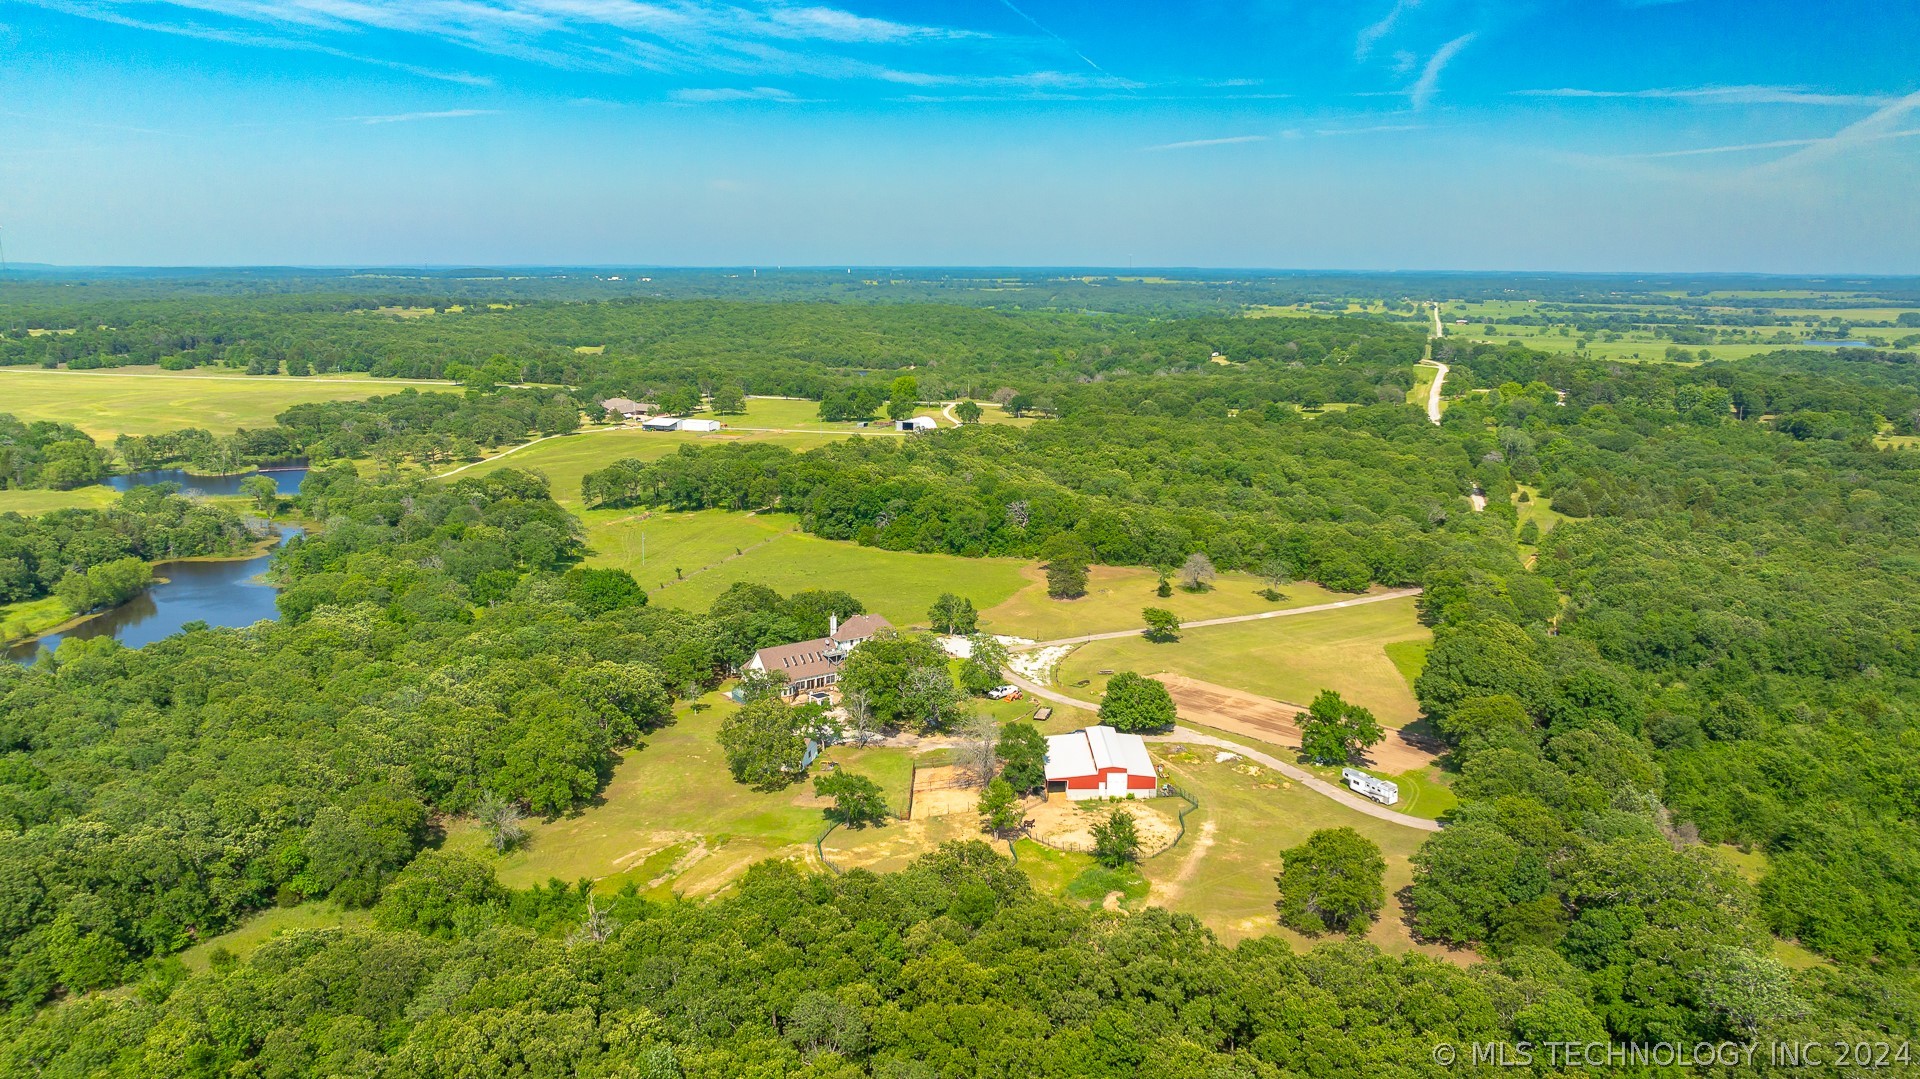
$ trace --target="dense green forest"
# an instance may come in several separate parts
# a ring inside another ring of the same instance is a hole
[[[1272,405],[1228,417],[1179,419],[1090,410],[1028,429],[977,425],[896,443],[849,440],[802,453],[768,445],[690,446],[652,463],[620,462],[583,478],[583,493],[588,505],[789,510],[816,534],[892,549],[1051,558],[1072,551],[1083,561],[1172,567],[1198,549],[1226,568],[1253,568],[1279,558],[1295,576],[1357,591],[1372,581],[1402,585],[1420,580],[1444,547],[1485,536],[1464,498],[1472,461],[1416,409],[1403,405],[1356,409],[1307,421],[1295,408]]]
[[[260,538],[232,510],[179,496],[176,485],[163,484],[132,489],[106,509],[62,509],[31,518],[12,512],[0,514],[0,604],[34,599],[53,593],[63,580],[74,575],[84,577],[89,569],[130,557],[148,562],[194,557],[238,554]]]
[[[26,423],[9,414],[0,413],[0,489],[19,488],[69,488],[95,482],[107,474],[108,459],[91,437],[71,425],[46,421]]]
[[[148,364],[179,369],[215,364],[254,374],[355,372],[384,377],[476,379],[575,386],[599,397],[620,393],[637,399],[677,390],[710,391],[718,384],[739,385],[749,394],[819,397],[838,385],[913,367],[929,397],[987,396],[1003,384],[1030,386],[1145,373],[1197,370],[1213,364],[1412,364],[1423,348],[1418,330],[1370,319],[1248,319],[1218,316],[1154,319],[1136,315],[988,309],[928,304],[752,303],[700,300],[478,305],[411,317],[386,313],[375,299],[304,297],[273,301],[152,302],[132,305],[111,321],[85,321],[70,332],[0,336],[0,365],[64,365],[72,369]]]
[[[1431,1047],[1446,1040],[1906,1040],[1920,1028],[1920,733],[1919,454],[1877,446],[1878,433],[1913,431],[1920,398],[1902,353],[1783,353],[1732,363],[1622,365],[1448,338],[1434,354],[1453,367],[1443,424],[1404,402],[1423,338],[1390,319],[1245,319],[927,305],[628,300],[599,307],[548,299],[406,319],[302,296],[245,301],[214,291],[206,318],[284,328],[278,342],[397,364],[471,364],[469,391],[290,409],[272,437],[313,456],[456,453],[564,426],[592,396],[788,386],[812,397],[911,367],[929,397],[1019,390],[1058,418],[792,451],[762,444],[690,448],[656,462],[614,462],[582,482],[589,505],[791,509],[816,534],[894,549],[1170,566],[1199,551],[1225,569],[1271,565],[1340,588],[1415,582],[1436,641],[1416,688],[1462,803],[1418,853],[1406,900],[1421,938],[1473,947],[1485,961],[1468,968],[1341,943],[1296,953],[1274,938],[1223,947],[1183,916],[1109,914],[1040,895],[990,847],[948,846],[897,875],[810,876],[769,864],[711,903],[596,897],[571,884],[510,891],[483,864],[432,850],[438,821],[492,796],[555,815],[593,799],[617,754],[761,645],[810,635],[855,597],[735,587],[704,616],[650,607],[637,587],[579,567],[583,531],[536,478],[510,470],[448,482],[315,471],[297,508],[321,527],[277,557],[283,623],[190,632],[137,651],[77,640],[29,668],[0,668],[0,985],[16,1008],[0,1030],[5,1071],[29,1074],[1247,1075],[1441,1074]],[[320,899],[373,910],[370,927],[296,933],[193,976],[167,957],[268,904]],[[497,389],[496,354],[543,364],[573,389]],[[196,438],[128,444],[154,461],[193,457]],[[519,352],[513,318],[562,350]],[[1751,883],[1715,846],[1753,851]],[[597,332],[577,341],[551,332],[569,318]]]

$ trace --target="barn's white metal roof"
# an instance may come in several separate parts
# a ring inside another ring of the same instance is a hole
[[[1143,741],[1138,735],[1124,734],[1102,724],[1065,734],[1047,737],[1046,780],[1054,781],[1095,775],[1105,770],[1119,768],[1131,775],[1156,776],[1155,771]]]

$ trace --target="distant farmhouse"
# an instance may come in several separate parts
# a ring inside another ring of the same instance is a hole
[[[724,425],[719,421],[710,419],[658,415],[645,418],[640,425],[644,430],[662,432],[680,431],[693,432],[711,432],[720,430]]]
[[[895,421],[895,427],[897,431],[913,433],[937,429],[937,421],[928,416],[918,416]]]
[[[641,419],[657,411],[657,406],[648,403],[638,402],[622,397],[613,397],[600,402],[601,407],[628,420]]]
[[[1071,800],[1099,798],[1151,797],[1158,785],[1157,775],[1141,736],[1119,732],[1108,726],[1096,725],[1066,734],[1048,737],[1044,772],[1049,792],[1062,792]]]
[[[870,639],[881,629],[891,628],[890,622],[879,615],[856,615],[841,623],[836,615],[831,618],[829,634],[823,638],[759,649],[744,667],[745,672],[783,673],[787,680],[781,691],[783,696],[792,697],[836,685],[840,666],[852,649]]]

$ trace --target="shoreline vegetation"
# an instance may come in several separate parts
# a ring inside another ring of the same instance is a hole
[[[171,583],[172,579],[157,572],[163,567],[176,564],[234,562],[256,559],[276,549],[285,537],[278,531],[278,521],[273,521],[274,532],[258,540],[247,551],[229,555],[207,555],[165,559],[148,564],[154,575],[141,592],[113,605],[77,614],[67,610],[62,620],[50,623],[36,621],[32,608],[43,605],[64,605],[56,595],[0,607],[0,649],[9,650],[35,642],[49,636],[67,633],[96,619],[106,616],[158,588]],[[24,632],[16,632],[23,625],[27,627]],[[313,531],[308,526],[302,525],[304,531]]]

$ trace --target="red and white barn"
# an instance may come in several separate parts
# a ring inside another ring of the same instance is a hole
[[[1048,737],[1045,773],[1049,792],[1063,792],[1070,799],[1150,797],[1158,786],[1157,775],[1142,739],[1136,735],[1120,733],[1108,726],[1096,725],[1066,734]]]

